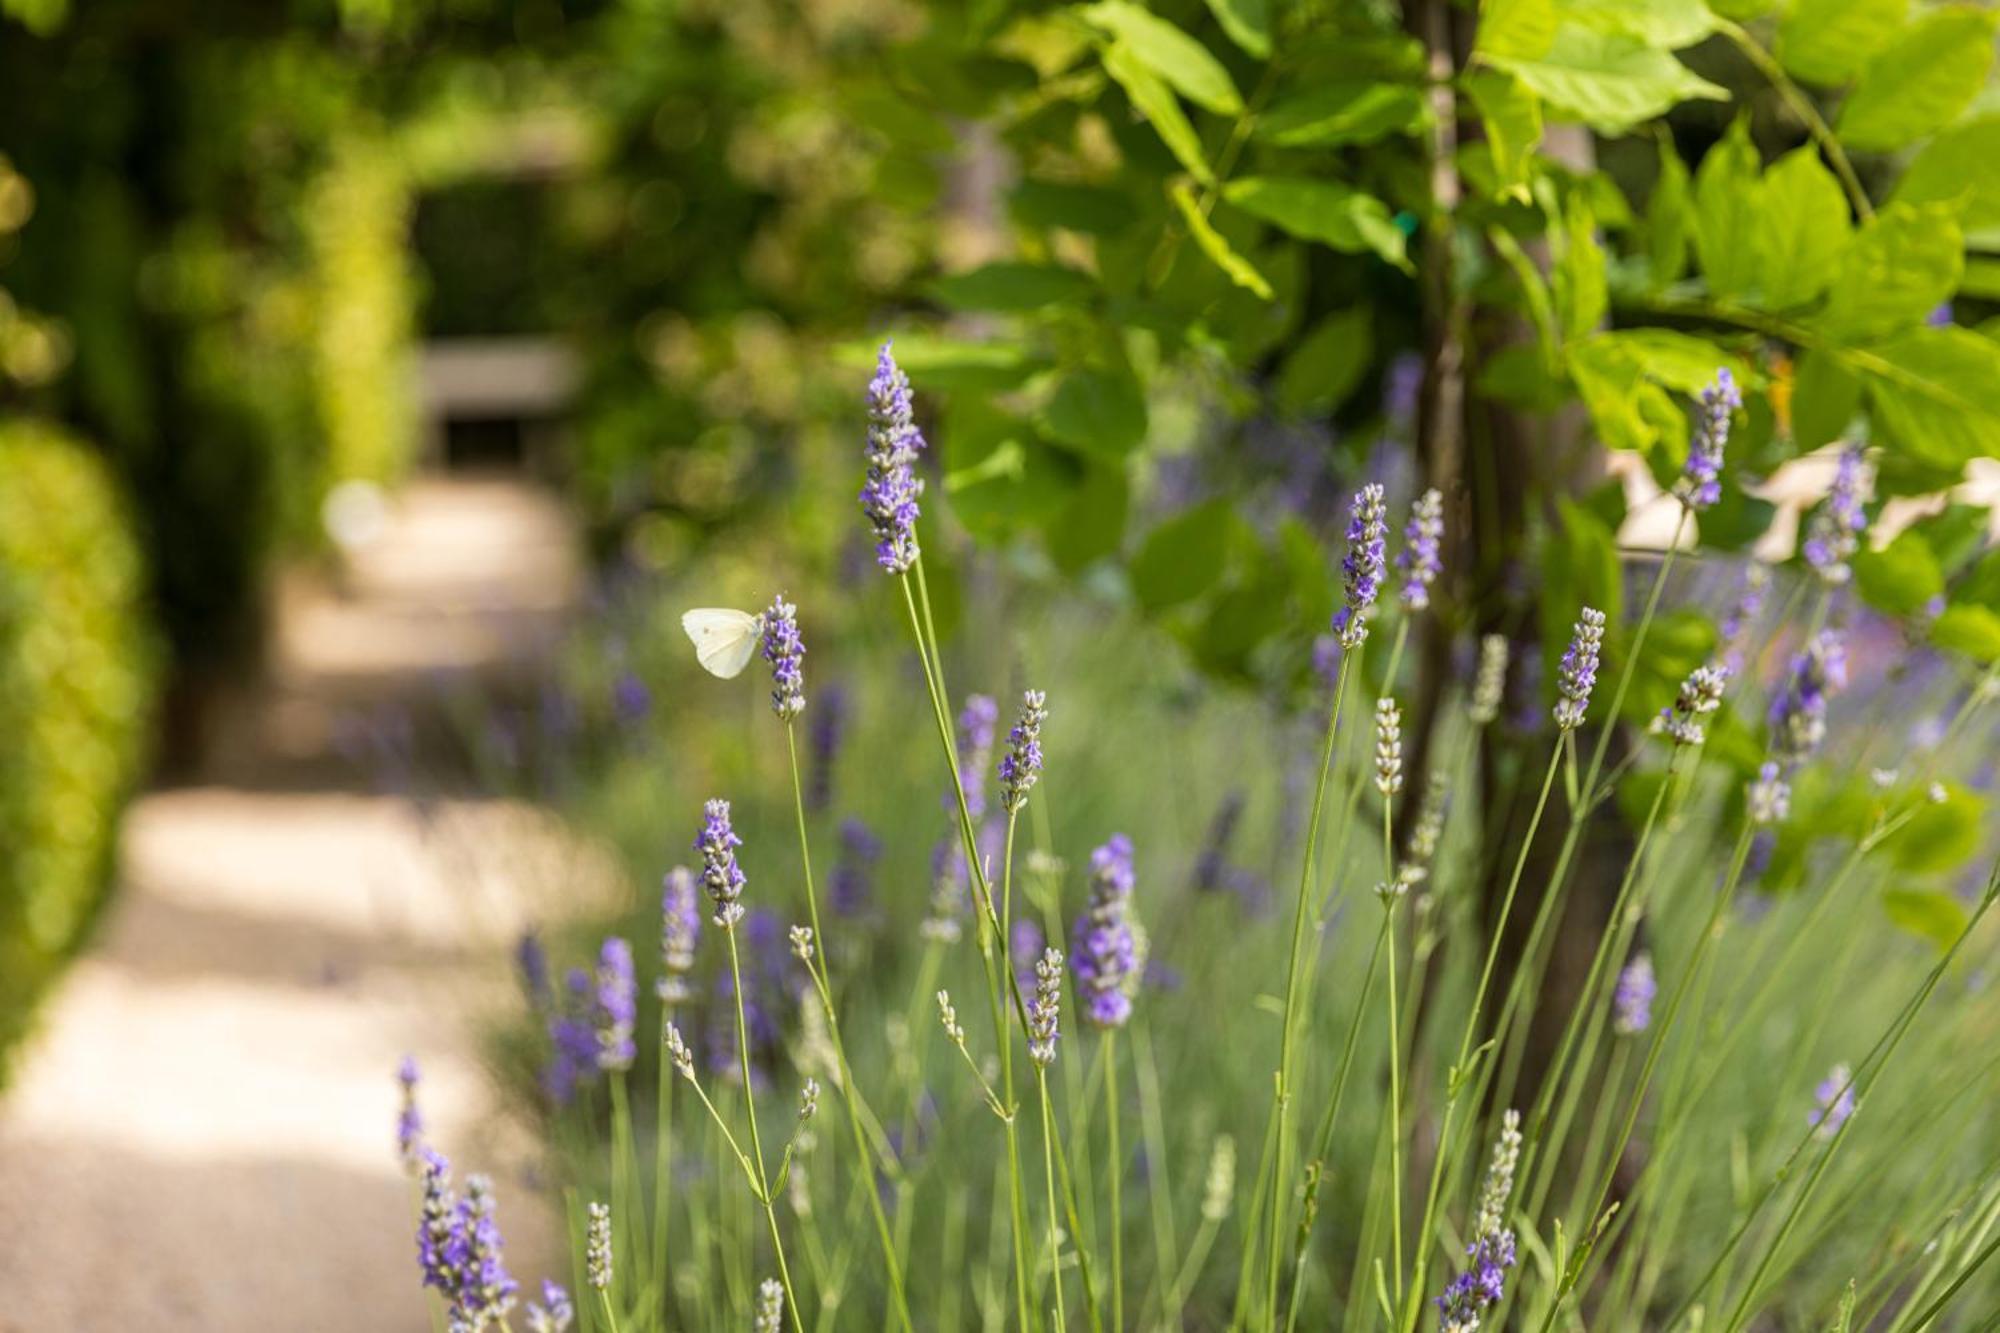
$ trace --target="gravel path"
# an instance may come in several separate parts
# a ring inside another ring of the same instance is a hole
[[[496,689],[560,634],[576,594],[574,547],[563,517],[537,493],[499,482],[431,482],[411,488],[384,536],[353,564],[341,592],[301,582],[284,591],[271,678],[238,709],[201,784],[156,792],[136,803],[125,831],[121,888],[92,946],[52,996],[0,1109],[0,1330],[5,1333],[358,1331],[399,1333],[430,1328],[415,1282],[409,1187],[394,1161],[395,1063],[409,1051],[425,1069],[424,1106],[436,1140],[459,1164],[495,1175],[517,1276],[536,1278],[550,1253],[551,1222],[528,1174],[529,1136],[501,1113],[479,1056],[481,1022],[512,998],[504,954],[557,872],[573,904],[578,883],[607,883],[540,811],[498,802],[452,799],[425,808],[366,793],[330,752],[342,717],[418,700],[443,671],[470,673]]]

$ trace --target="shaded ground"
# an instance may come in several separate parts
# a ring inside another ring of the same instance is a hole
[[[413,488],[386,533],[336,590],[300,582],[283,595],[271,679],[237,710],[200,785],[149,794],[134,807],[123,842],[123,883],[95,943],[52,996],[0,1112],[0,1333],[143,1329],[149,1333],[429,1329],[415,1280],[409,1189],[394,1160],[395,1063],[410,1051],[425,1069],[424,1106],[436,1141],[459,1163],[494,1174],[517,1274],[539,1277],[552,1229],[527,1172],[529,1138],[501,1114],[477,1053],[479,1017],[511,998],[502,957],[547,884],[602,883],[547,819],[530,808],[464,799],[427,806],[361,792],[354,768],[332,756],[342,718],[419,704],[447,671],[499,688],[558,635],[576,595],[575,557],[563,519],[535,493],[503,483],[435,482]]]

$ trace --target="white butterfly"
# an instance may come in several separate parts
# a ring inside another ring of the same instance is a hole
[[[723,679],[732,679],[743,671],[756,649],[763,630],[762,616],[727,608],[696,608],[685,612],[680,623],[694,645],[700,665],[711,674]]]

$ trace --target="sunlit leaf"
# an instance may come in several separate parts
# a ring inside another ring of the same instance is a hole
[[[1757,151],[1749,136],[1747,120],[1739,117],[1725,137],[1710,149],[1695,174],[1694,243],[1708,287],[1718,296],[1732,296],[1746,291],[1755,281],[1760,270],[1763,224],[1761,219],[1762,189]]]
[[[1203,183],[1212,185],[1214,176],[1202,148],[1200,140],[1172,91],[1140,58],[1127,43],[1120,40],[1109,44],[1101,54],[1104,68],[1122,88],[1135,109],[1150,123],[1163,142],[1181,165]]]
[[[1830,86],[1846,83],[1856,76],[1871,56],[1882,49],[1903,23],[1909,0],[1796,0],[1779,22],[1775,54],[1788,72],[1804,82]]]
[[[1278,227],[1292,235],[1349,252],[1373,252],[1401,268],[1409,268],[1404,234],[1394,223],[1386,206],[1379,199],[1349,186],[1326,180],[1279,177],[1246,177],[1231,181],[1224,187],[1224,197],[1231,204]]]
[[[1920,323],[1955,291],[1963,263],[1963,241],[1951,208],[1942,204],[1919,205],[1891,204],[1859,229],[1841,260],[1824,309],[1811,322],[1830,336],[1848,340],[1874,338]]]
[[[1540,103],[1514,75],[1493,67],[1481,67],[1469,72],[1464,85],[1483,121],[1495,169],[1497,192],[1526,200],[1530,163],[1543,131]]]
[[[1808,144],[1781,158],[1765,172],[1762,184],[1761,234],[1758,248],[1762,258],[1760,281],[1764,306],[1778,311],[1802,304],[1821,294],[1833,280],[1840,257],[1848,245],[1851,229],[1848,205],[1836,177],[1819,160],[1817,149]]]
[[[2000,16],[1988,11],[1961,7],[1938,10],[1916,20],[1873,56],[1842,109],[1837,131],[1843,142],[1857,149],[1885,151],[1901,147],[1951,124],[1979,91],[1993,62],[1995,25]]]
[[[1373,355],[1372,316],[1369,307],[1363,305],[1330,314],[1299,342],[1281,367],[1276,393],[1279,405],[1294,417],[1322,413],[1341,405],[1358,384]]]
[[[1085,368],[1066,373],[1040,415],[1040,426],[1050,439],[1086,453],[1116,458],[1139,447],[1147,437],[1148,411],[1143,389],[1128,371]]]
[[[1274,296],[1269,280],[1233,248],[1202,212],[1198,202],[1185,181],[1175,181],[1170,191],[1174,203],[1196,244],[1209,259],[1237,285],[1251,292],[1262,300],[1269,301]]]
[[[1259,59],[1269,58],[1271,51],[1269,0],[1207,0],[1208,8],[1230,39],[1247,53]]]
[[[1667,52],[1632,37],[1571,24],[1560,27],[1547,51],[1535,58],[1488,53],[1487,61],[1512,72],[1544,102],[1552,118],[1579,121],[1605,133],[1621,133],[1687,100],[1700,98],[1726,100],[1728,91],[1692,73]]]
[[[2000,116],[1971,121],[1942,132],[1919,151],[1895,187],[1894,198],[1905,203],[1946,202],[1955,206],[1961,227],[1969,231],[2000,226]]]
[[[1096,284],[1088,273],[1062,266],[1003,261],[933,280],[931,292],[939,301],[954,308],[1005,311],[1028,311],[1056,304],[1086,300],[1096,291]]]
[[[1286,147],[1323,147],[1374,142],[1393,134],[1409,131],[1421,123],[1425,109],[1422,91],[1414,86],[1373,81],[1329,83],[1287,96],[1258,116],[1254,129],[1255,137]]]
[[[1128,0],[1100,0],[1077,11],[1089,22],[1122,44],[1141,64],[1183,96],[1215,113],[1234,116],[1243,110],[1243,102],[1225,67],[1197,40],[1167,20]]]

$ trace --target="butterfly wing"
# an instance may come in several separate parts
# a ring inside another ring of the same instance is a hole
[[[725,608],[698,608],[687,611],[682,618],[683,628],[694,645],[699,663],[706,670],[719,678],[730,679],[741,673],[755,651],[761,630],[760,618],[744,611]]]

